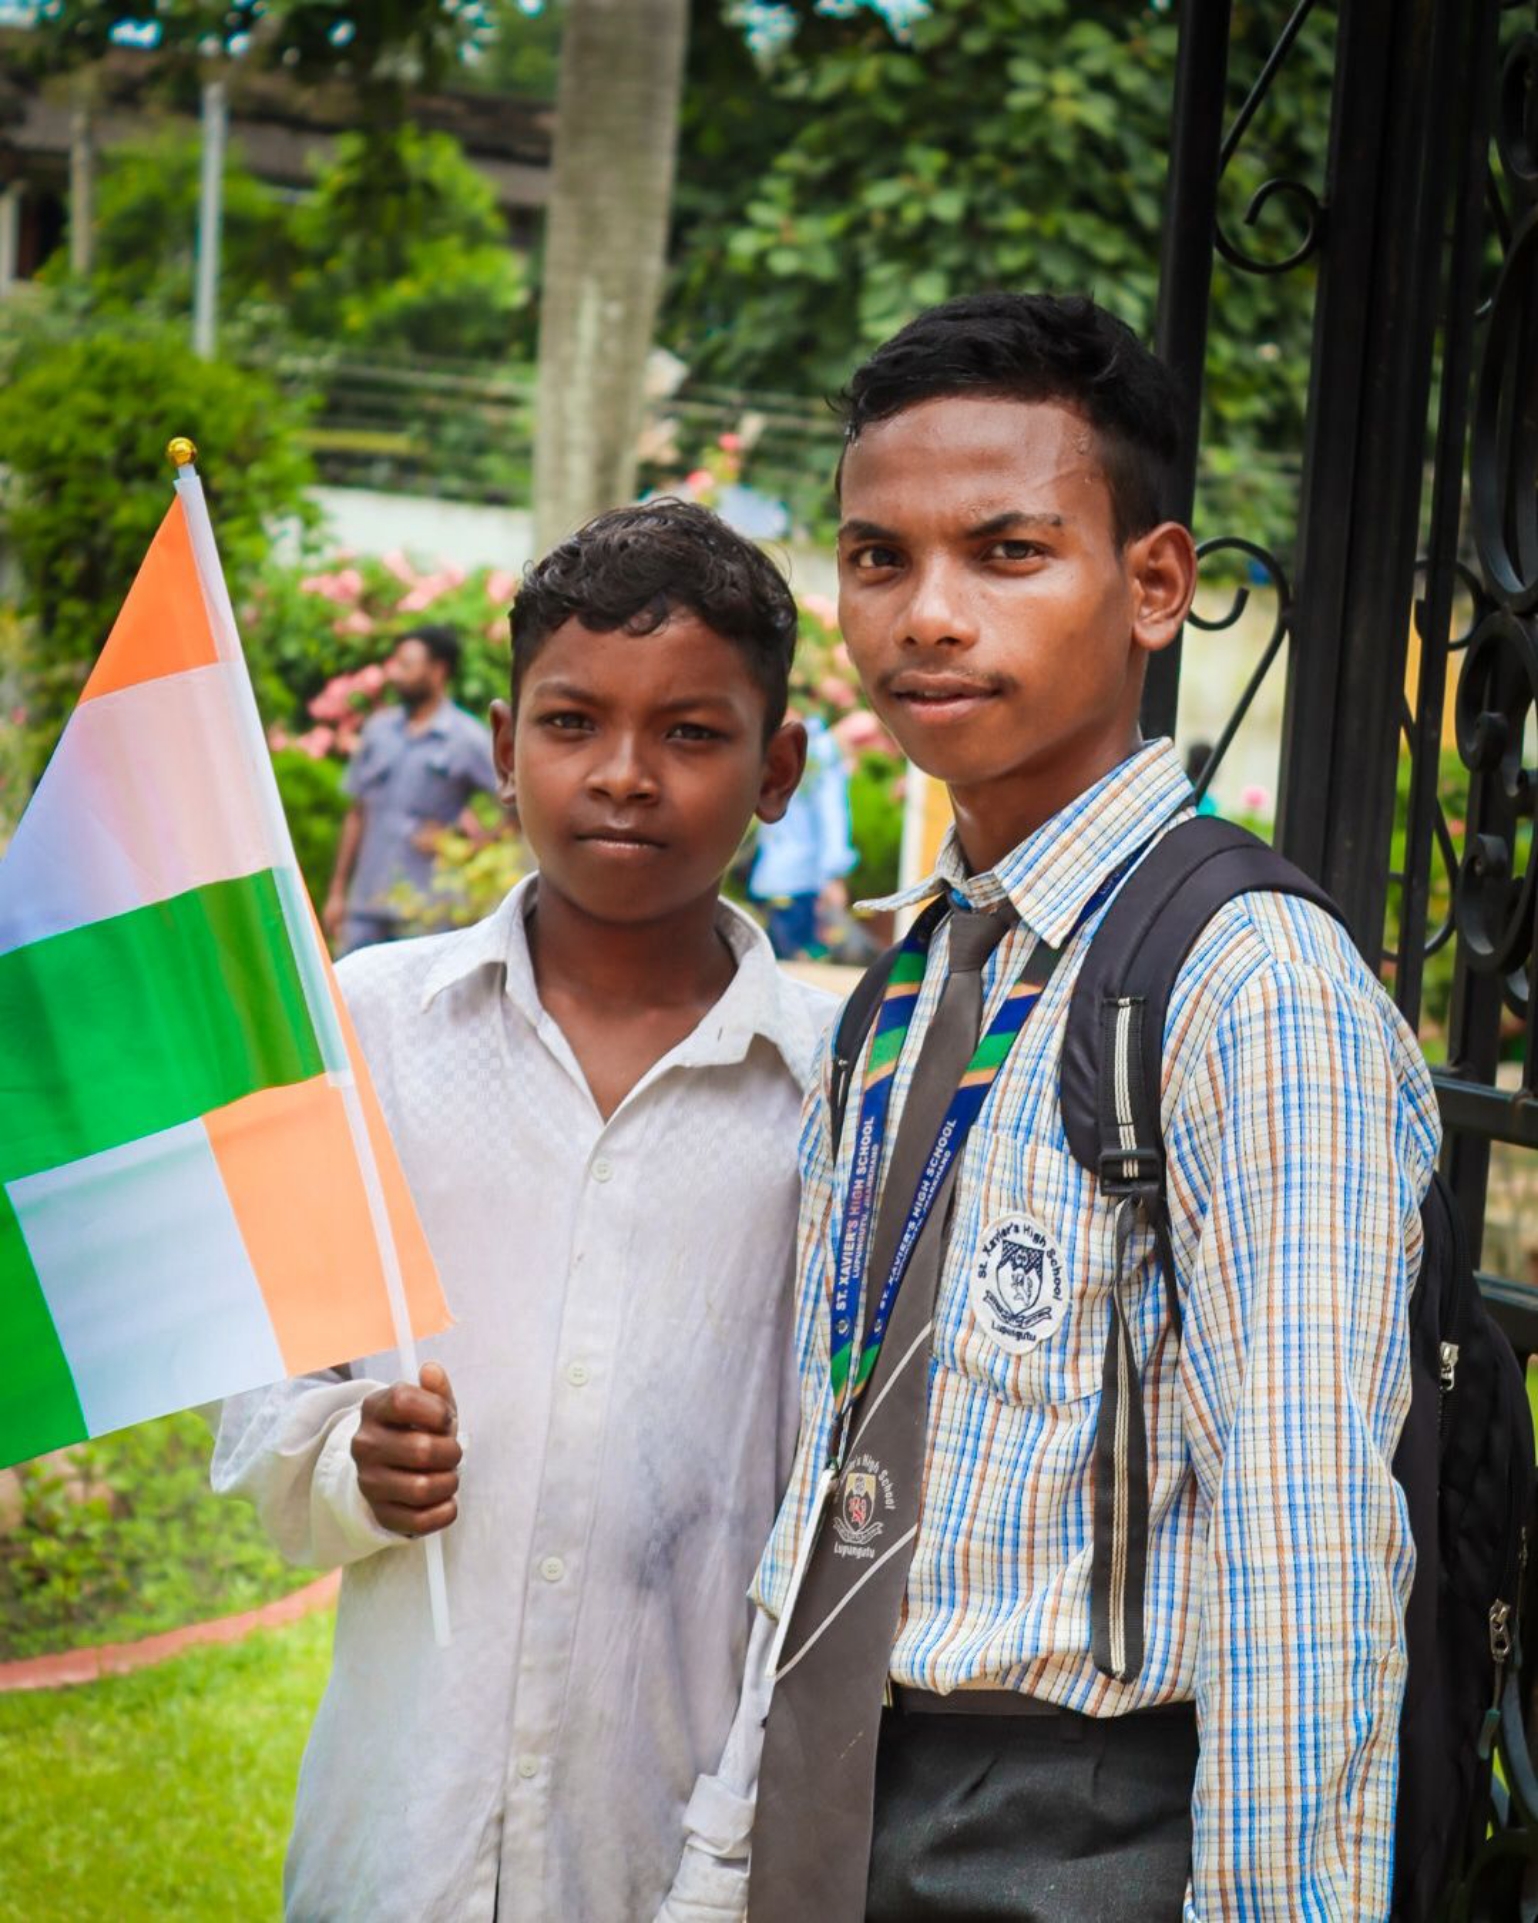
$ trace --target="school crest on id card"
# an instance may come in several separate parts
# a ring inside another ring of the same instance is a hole
[[[1056,1333],[1067,1310],[1068,1283],[1064,1263],[1054,1242],[1037,1222],[1021,1214],[992,1221],[984,1230],[973,1269],[970,1294],[973,1315],[998,1346],[1013,1355],[1029,1354]]]

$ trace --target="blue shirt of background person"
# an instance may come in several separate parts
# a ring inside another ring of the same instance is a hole
[[[340,954],[408,932],[394,892],[404,885],[420,896],[431,896],[437,844],[444,829],[457,825],[473,794],[498,792],[489,728],[448,698],[461,653],[458,637],[450,627],[425,625],[400,638],[386,664],[386,675],[400,703],[373,716],[366,725],[343,784],[354,802],[343,825],[323,921]]]
[[[817,907],[826,890],[852,871],[859,857],[852,843],[847,774],[839,744],[820,717],[806,718],[808,745],[806,773],[782,819],[761,825],[748,887],[751,897],[768,905],[768,933],[776,955],[783,960],[808,953],[818,945]]]

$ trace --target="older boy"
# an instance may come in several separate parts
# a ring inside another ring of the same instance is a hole
[[[479,927],[359,953],[339,973],[456,1316],[417,1385],[389,1383],[389,1357],[286,1384],[226,1406],[215,1461],[215,1484],[253,1498],[279,1545],[297,1560],[345,1567],[332,1674],[302,1770],[285,1890],[289,1917],[401,1923],[636,1918],[652,1913],[676,1866],[684,1801],[726,1736],[749,1624],[744,1594],[784,1482],[797,1422],[790,1342],[797,1116],[828,1001],[779,974],[762,933],[718,899],[717,886],[751,818],[782,814],[802,769],[804,734],[784,718],[797,615],[768,560],[702,509],[665,502],[600,517],[530,571],[513,608],[513,705],[495,707],[496,760],[540,869]],[[443,1528],[455,1642],[434,1649],[420,1562],[402,1544]]]
[[[914,762],[948,784],[956,822],[933,877],[902,901],[949,892],[952,914],[911,966],[853,1089],[835,1166],[820,1098],[805,1129],[799,1330],[804,1420],[795,1474],[758,1578],[760,1601],[783,1635],[752,1818],[765,1627],[756,1628],[743,1711],[669,1907],[674,1917],[740,1916],[750,1873],[752,1923],[1031,1919],[1046,1923],[1160,1923],[1171,1918],[1380,1919],[1388,1913],[1411,1536],[1390,1462],[1409,1399],[1406,1300],[1422,1254],[1418,1211],[1438,1147],[1436,1103],[1414,1040],[1344,933],[1314,906],[1255,894],[1219,910],[1176,981],[1166,1034],[1163,1122],[1183,1335],[1172,1340],[1153,1237],[1139,1234],[1123,1299],[1148,1422],[1147,1589],[1121,1598],[1138,1628],[1099,1663],[1091,1597],[1096,1437],[1116,1259],[1114,1211],[1070,1153],[1058,1107],[1058,1065],[1072,984],[1112,892],[1192,798],[1169,743],[1142,744],[1138,719],[1146,659],[1178,634],[1195,582],[1191,535],[1162,512],[1176,435],[1169,375],[1092,302],[999,294],[954,302],[917,318],[856,372],[848,397],[839,543],[841,628],[876,710]],[[916,1182],[980,1025],[989,1036],[966,1080],[987,1089],[942,1207]],[[1027,1335],[998,1303],[1002,1255],[1013,1248],[1051,1280]],[[866,1177],[884,1109],[886,1149],[875,1203]]]

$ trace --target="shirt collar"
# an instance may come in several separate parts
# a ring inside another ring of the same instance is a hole
[[[673,1054],[676,1066],[729,1064],[744,1059],[753,1041],[761,1036],[775,1048],[802,1089],[810,1083],[821,1034],[812,1011],[812,997],[780,969],[764,932],[748,915],[723,900],[717,923],[737,961],[737,972],[718,1002]],[[441,992],[485,970],[502,968],[506,996],[535,1027],[543,1016],[527,940],[527,916],[532,907],[537,874],[519,882],[491,915],[469,928],[441,937],[441,950],[424,980],[421,1005],[424,1012]]]
[[[397,702],[384,711],[392,717],[395,731],[404,736],[411,732],[413,738],[446,735],[451,727],[453,705],[446,698],[435,710],[425,726],[412,732],[408,712],[404,704]]]
[[[946,833],[931,875],[902,892],[859,906],[875,910],[910,908],[949,888],[979,909],[1010,901],[1026,926],[1047,946],[1061,947],[1097,889],[1191,802],[1192,789],[1170,740],[1160,740],[1144,746],[1025,839],[990,870],[970,875],[953,825]]]

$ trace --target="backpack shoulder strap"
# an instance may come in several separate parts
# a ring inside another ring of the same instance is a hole
[[[1180,967],[1217,909],[1238,895],[1261,890],[1299,895],[1338,915],[1325,893],[1258,839],[1217,817],[1195,817],[1169,830],[1155,843],[1117,893],[1093,937],[1069,1002],[1059,1099],[1071,1152],[1117,1204],[1115,1273],[1094,1450],[1095,1484],[1090,1582],[1092,1657],[1100,1671],[1125,1682],[1139,1675],[1144,1657],[1144,1594],[1148,1524],[1147,1445],[1140,1376],[1125,1288],[1133,1229],[1140,1214],[1153,1232],[1173,1332],[1179,1337],[1181,1314],[1165,1186],[1161,1109],[1163,1043],[1168,1001]]]
[[[1312,902],[1340,921],[1340,911],[1322,888],[1249,831],[1215,817],[1193,817],[1166,832],[1133,871],[1097,928],[1071,998],[1063,1051],[1060,1096],[1063,1124],[1073,1153],[1111,1195],[1163,1184],[1163,1150],[1160,1114],[1164,1036],[1169,998],[1181,967],[1213,915],[1230,900],[1253,891],[1290,894]]]
[[[829,1116],[832,1159],[836,1162],[855,1069],[878,1011],[902,944],[898,943],[883,951],[867,968],[841,1010],[835,1034],[829,1092]],[[950,906],[943,895],[926,906],[915,925],[927,942]]]

